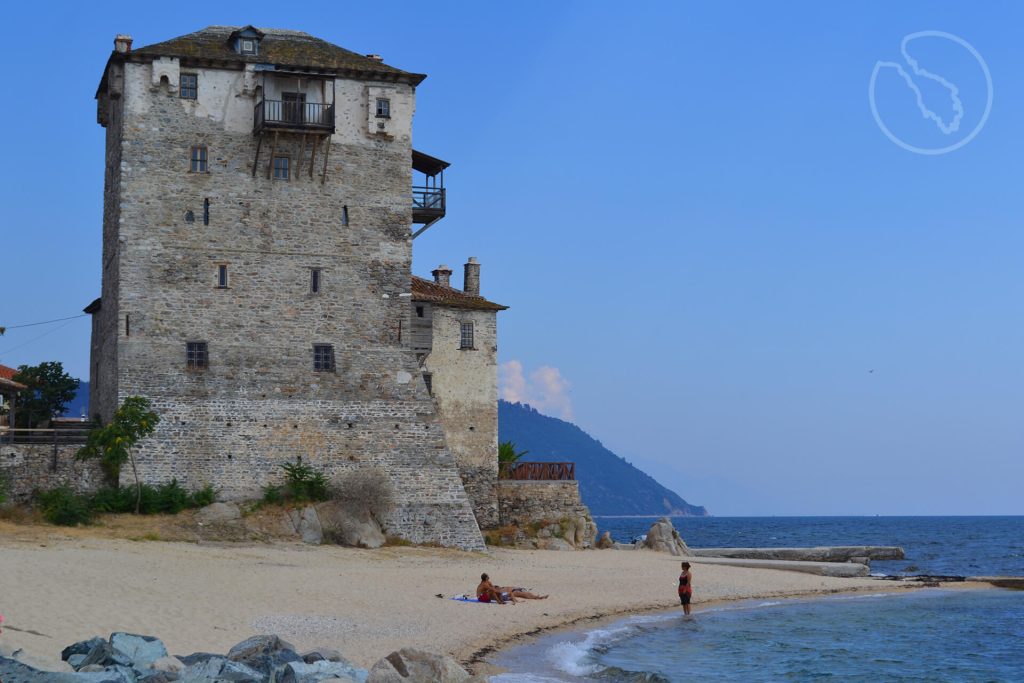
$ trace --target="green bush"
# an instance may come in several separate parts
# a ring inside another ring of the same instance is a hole
[[[76,493],[65,485],[49,491],[37,492],[36,498],[44,517],[49,523],[66,526],[76,526],[80,524],[89,524],[93,519],[95,513],[91,506],[89,497]]]
[[[294,463],[287,463],[280,465],[285,472],[285,482],[281,485],[268,485],[263,488],[263,503],[270,504],[299,503],[318,502],[327,500],[331,497],[330,482],[324,474],[300,462]]]
[[[135,504],[136,491],[126,488],[108,488],[99,489],[91,498],[90,503],[93,510],[99,513],[118,513],[133,512]]]
[[[191,496],[190,507],[199,508],[207,506],[215,502],[217,491],[212,484],[208,484],[202,488],[192,492]]]
[[[4,472],[0,471],[0,506],[2,506],[7,500],[9,492],[9,484],[7,476]]]

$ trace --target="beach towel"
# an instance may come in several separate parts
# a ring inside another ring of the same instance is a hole
[[[449,599],[462,602],[481,604],[491,604],[495,605],[500,604],[494,601],[486,602],[481,601],[474,596],[466,595],[457,595]]]

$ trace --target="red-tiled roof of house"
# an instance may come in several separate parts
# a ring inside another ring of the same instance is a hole
[[[23,390],[27,388],[26,385],[13,381],[13,376],[18,373],[16,369],[4,365],[0,365],[0,387],[17,391]]]
[[[412,300],[421,301],[461,308],[480,310],[489,310],[496,311],[505,310],[509,307],[492,302],[480,296],[468,294],[461,290],[441,285],[433,281],[413,276],[412,281]]]

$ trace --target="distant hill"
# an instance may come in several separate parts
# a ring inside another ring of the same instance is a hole
[[[572,423],[543,415],[526,404],[499,401],[499,437],[501,441],[513,441],[519,451],[525,450],[529,452],[523,459],[529,461],[570,461],[576,463],[576,477],[579,481],[582,500],[594,515],[679,515],[704,516],[708,514],[704,507],[691,505],[674,492],[661,485],[651,477],[612,452]]]

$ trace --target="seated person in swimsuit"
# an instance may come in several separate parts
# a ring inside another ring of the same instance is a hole
[[[500,590],[491,583],[488,574],[484,573],[481,576],[481,581],[476,590],[477,599],[481,602],[491,602],[492,600],[500,604],[505,604],[506,601]],[[511,602],[516,602],[513,598]]]

